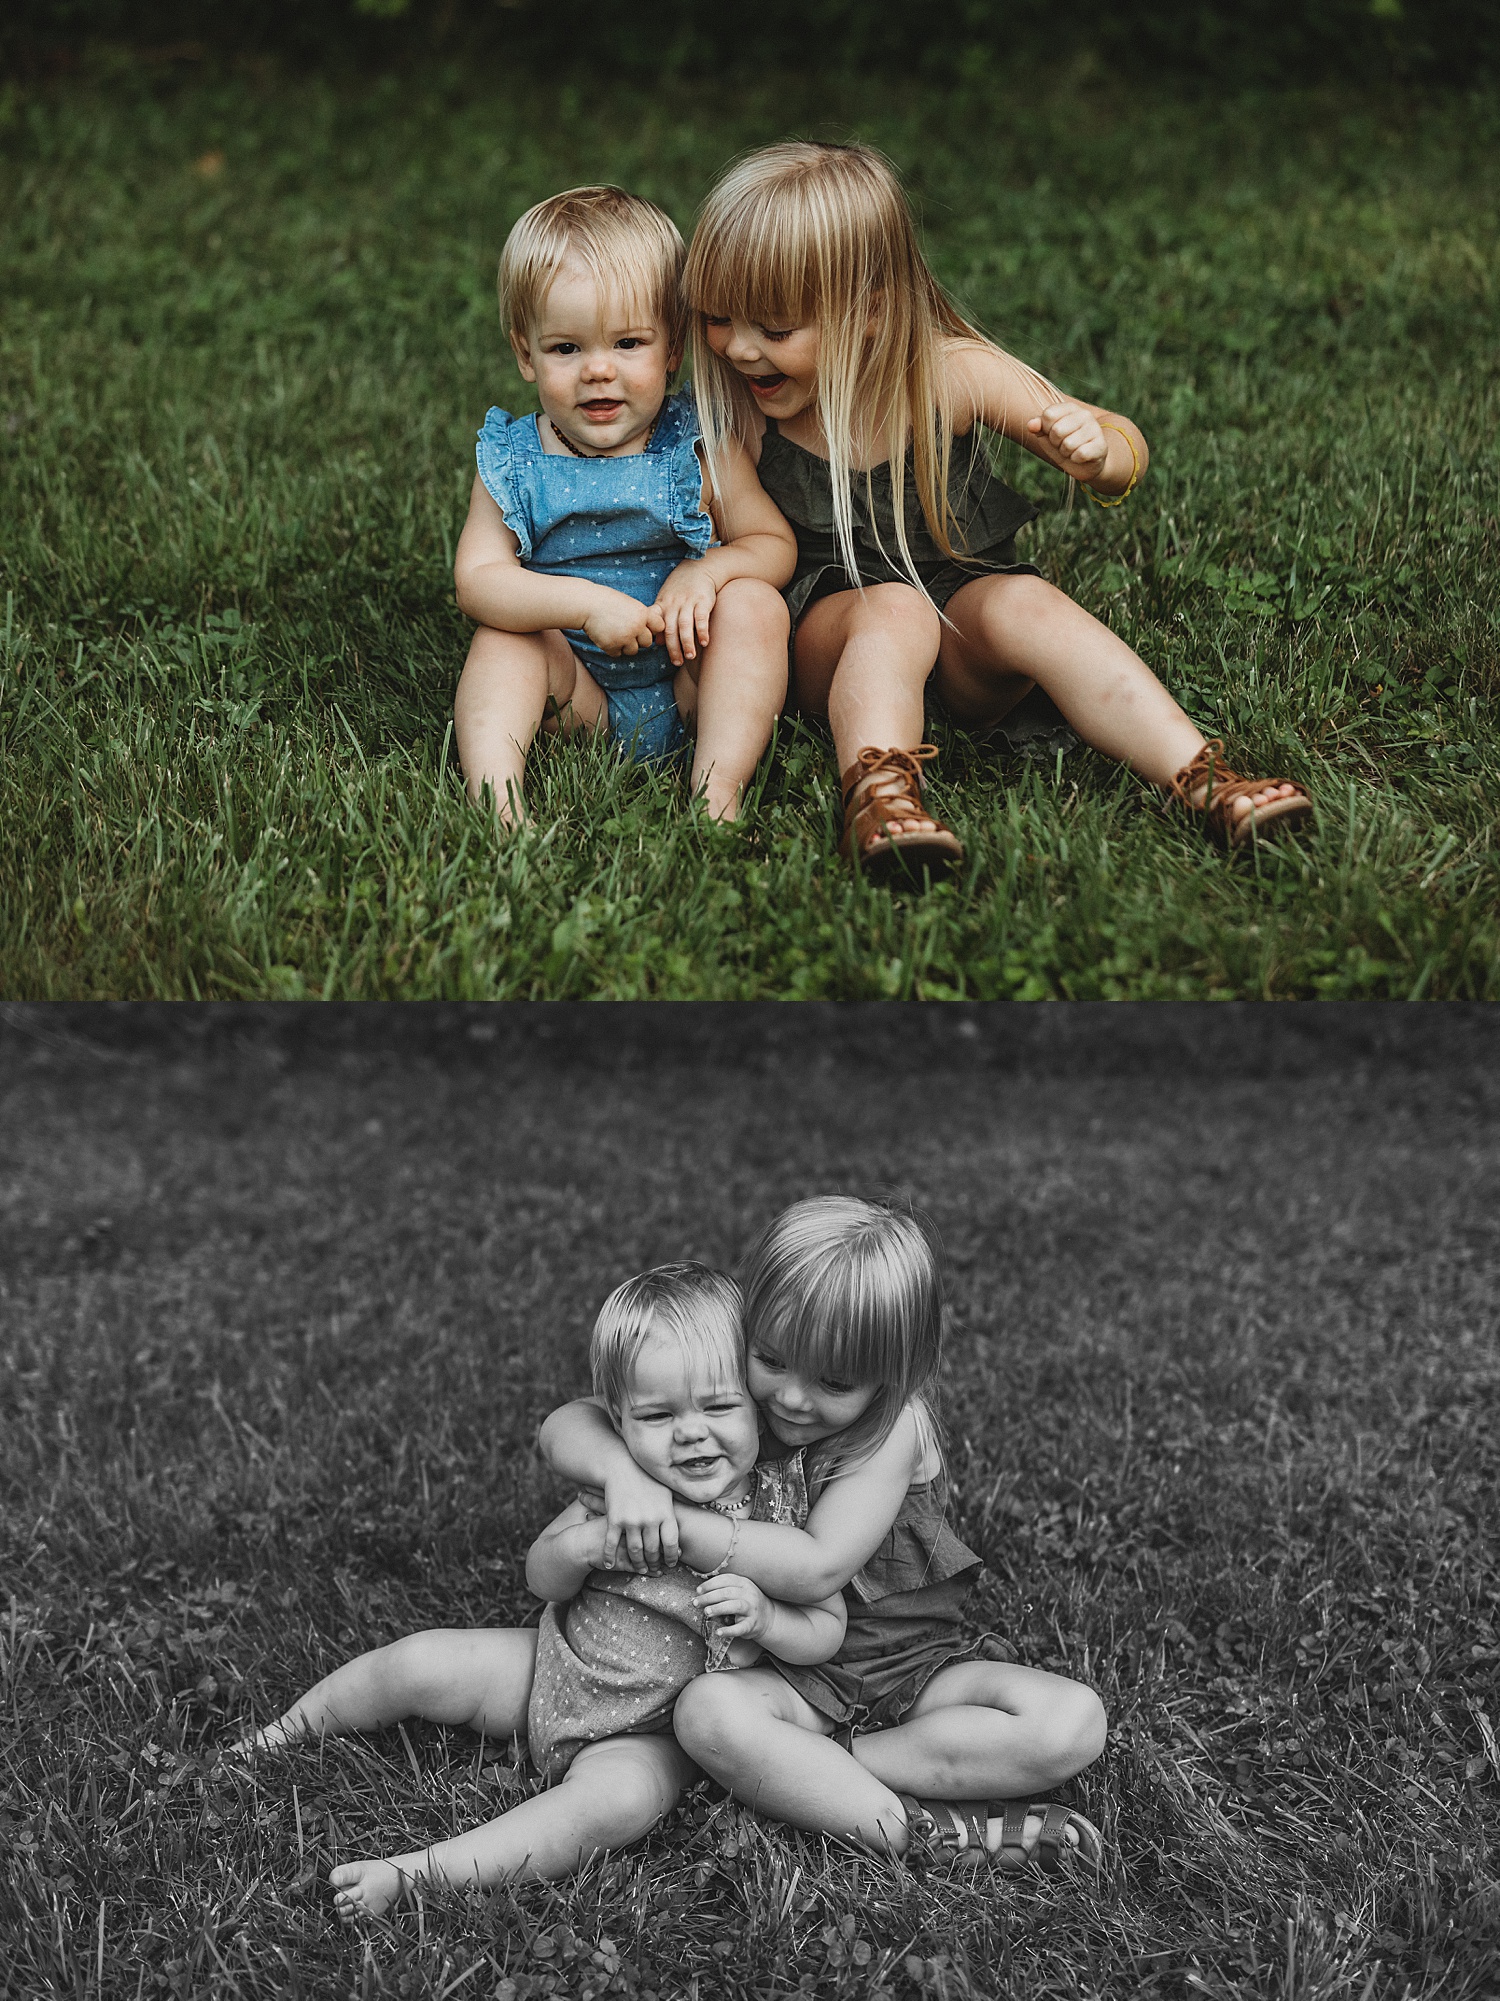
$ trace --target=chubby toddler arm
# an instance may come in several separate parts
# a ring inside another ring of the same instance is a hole
[[[455,564],[456,599],[460,609],[478,623],[506,632],[532,633],[554,628],[585,631],[610,656],[632,656],[652,645],[664,630],[665,616],[656,606],[644,606],[627,594],[584,578],[559,578],[526,569],[520,560],[518,541],[492,496],[476,475],[467,521],[460,537]]]
[[[589,1490],[602,1487],[605,1499],[606,1532],[602,1568],[628,1567],[638,1573],[675,1567],[679,1559],[679,1535],[673,1493],[638,1468],[613,1426],[603,1406],[595,1399],[578,1399],[549,1414],[538,1431],[538,1449],[552,1472]]]
[[[601,1517],[591,1516],[580,1502],[575,1501],[541,1532],[528,1551],[526,1566],[527,1585],[534,1595],[551,1603],[563,1602],[577,1595],[591,1571],[602,1568],[605,1525]]]

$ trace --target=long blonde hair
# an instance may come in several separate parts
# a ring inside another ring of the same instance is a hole
[[[876,1395],[856,1422],[834,1440],[836,1465],[848,1471],[882,1444],[908,1404],[914,1409],[922,1441],[941,1460],[941,1428],[933,1405],[942,1358],[942,1288],[935,1247],[927,1229],[914,1217],[864,1199],[833,1195],[796,1202],[773,1220],[749,1253],[742,1275],[746,1346],[762,1343],[797,1371],[876,1387]]]
[[[955,419],[968,430],[977,413],[957,410],[940,347],[954,340],[995,347],[949,300],[925,263],[909,205],[891,163],[869,147],[793,141],[764,148],[730,167],[704,203],[684,271],[684,294],[690,313],[694,384],[712,479],[730,441],[750,443],[752,400],[737,371],[713,352],[706,339],[706,317],[743,316],[765,326],[816,324],[820,338],[815,409],[828,447],[836,543],[852,584],[858,585],[851,500],[856,411],[872,413],[880,427],[876,440],[890,468],[899,566],[921,590],[905,529],[906,455],[910,441],[914,487],[931,537],[947,558],[963,558],[963,535],[947,497]],[[1046,379],[1026,370],[1045,391],[1057,395]],[[865,476],[869,500],[873,465]]]

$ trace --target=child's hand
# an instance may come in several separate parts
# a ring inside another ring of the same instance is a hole
[[[1029,420],[1027,430],[1044,437],[1054,450],[1063,469],[1079,480],[1090,481],[1103,469],[1108,453],[1108,441],[1100,421],[1092,411],[1073,401],[1065,400],[1052,405],[1039,416]]]
[[[612,657],[632,656],[651,647],[665,628],[665,616],[657,605],[645,606],[622,592],[610,590],[608,597],[585,617],[582,628],[593,642]]]
[[[718,1639],[763,1641],[771,1630],[774,1614],[771,1602],[753,1581],[729,1572],[705,1581],[694,1594],[694,1604],[706,1619],[716,1622]]]
[[[664,642],[674,666],[681,666],[685,660],[696,660],[698,648],[707,646],[710,636],[710,621],[717,594],[716,584],[700,559],[689,559],[678,566],[664,581],[658,593],[655,606],[664,616]]]
[[[628,1568],[638,1573],[658,1574],[663,1568],[676,1568],[680,1553],[673,1492],[632,1465],[606,1475],[605,1492],[606,1531],[601,1569]]]

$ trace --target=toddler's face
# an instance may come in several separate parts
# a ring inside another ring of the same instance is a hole
[[[637,1358],[617,1421],[623,1442],[641,1469],[688,1501],[702,1505],[741,1495],[758,1455],[758,1417],[747,1389],[718,1379],[704,1360],[700,1362],[673,1336],[648,1336]]]
[[[816,389],[819,334],[814,324],[768,327],[743,317],[707,317],[704,330],[710,347],[742,376],[758,408],[768,416],[785,421],[797,415],[814,401]]]
[[[877,1384],[856,1385],[833,1378],[808,1376],[791,1367],[771,1342],[751,1340],[747,1360],[747,1385],[777,1439],[794,1450],[844,1431],[862,1415],[877,1394]]]
[[[590,455],[620,455],[641,449],[662,407],[675,360],[662,329],[637,307],[603,295],[584,267],[567,262],[555,278],[527,342],[515,346],[521,374],[535,385],[544,414],[574,444]]]

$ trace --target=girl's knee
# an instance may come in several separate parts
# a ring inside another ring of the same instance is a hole
[[[751,1706],[738,1699],[732,1675],[702,1675],[687,1685],[677,1699],[673,1719],[674,1734],[685,1751],[695,1759],[702,1753],[711,1754],[733,1738],[744,1724]]]
[[[738,631],[749,628],[760,634],[783,638],[790,630],[790,616],[783,595],[766,581],[753,578],[736,578],[728,581],[717,592],[714,608],[715,621],[728,617]]]
[[[1049,1722],[1058,1760],[1072,1771],[1080,1771],[1095,1761],[1104,1750],[1107,1734],[1107,1717],[1102,1701],[1093,1689],[1079,1683],[1069,1683],[1054,1705]]]
[[[911,585],[894,583],[867,586],[856,618],[857,622],[872,623],[884,631],[916,643],[937,645],[942,629],[940,618],[932,603]]]

